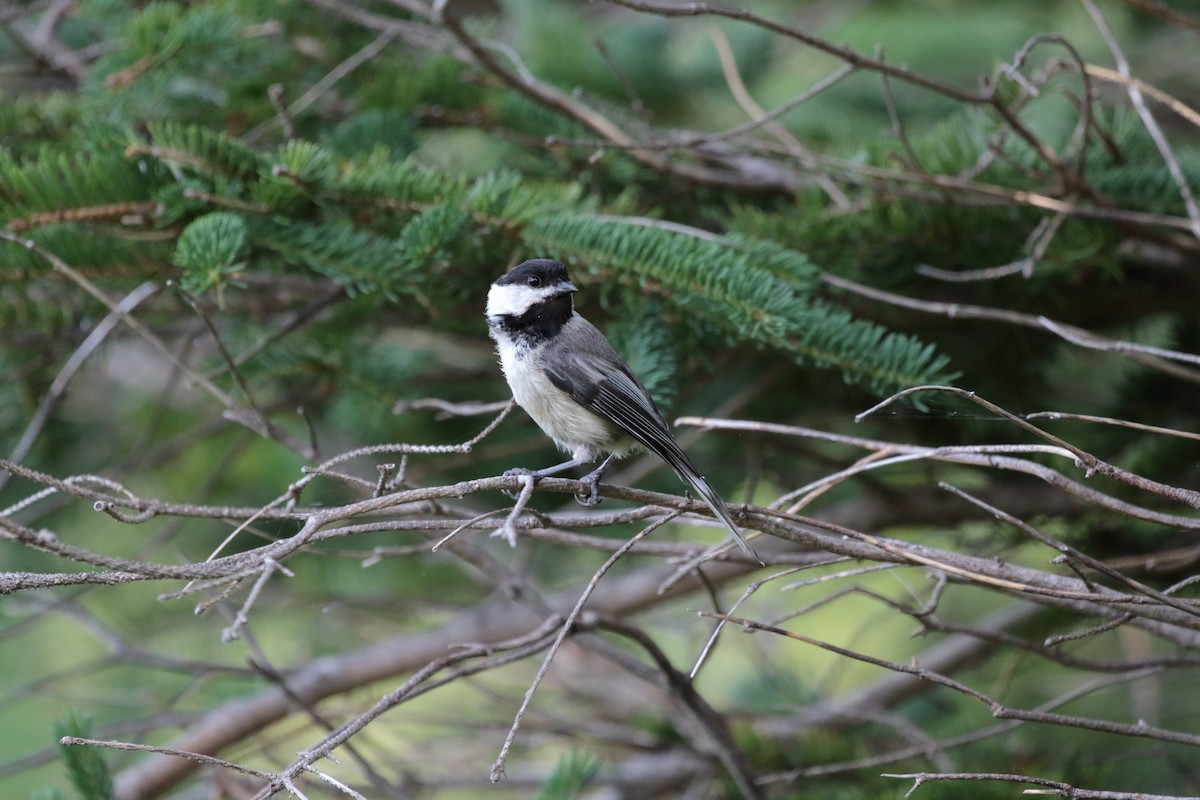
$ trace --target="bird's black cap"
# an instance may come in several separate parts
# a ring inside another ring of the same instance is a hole
[[[562,263],[549,259],[532,259],[519,264],[496,281],[496,285],[552,285],[569,280],[566,268]]]

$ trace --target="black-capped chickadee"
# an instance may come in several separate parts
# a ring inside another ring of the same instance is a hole
[[[531,475],[535,480],[604,458],[598,468],[581,479],[590,490],[577,498],[586,506],[600,502],[596,485],[611,462],[643,447],[657,454],[705,501],[747,555],[758,560],[732,520],[722,500],[687,458],[644,386],[599,330],[574,311],[571,295],[577,291],[562,264],[545,258],[525,261],[494,282],[489,291],[486,312],[490,335],[497,343],[502,369],[515,399],[560,449],[572,456],[569,461],[540,470],[512,469],[504,474]]]

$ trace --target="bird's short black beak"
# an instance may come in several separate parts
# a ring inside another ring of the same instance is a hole
[[[569,280],[560,280],[557,286],[557,294],[572,294],[579,291],[577,287]]]

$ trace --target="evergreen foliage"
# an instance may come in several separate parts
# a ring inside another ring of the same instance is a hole
[[[184,270],[183,281],[184,288],[197,293],[202,293],[214,288],[221,282],[224,275],[238,268],[237,259],[243,248],[246,237],[245,223],[240,217],[228,212],[214,212],[196,218],[181,233],[176,244],[175,263]]]
[[[79,218],[101,215],[111,205],[156,199],[143,224],[178,229],[174,260],[185,288],[195,292],[223,289],[234,274],[262,269],[299,267],[324,276],[352,294],[373,294],[390,303],[412,293],[498,233],[529,254],[551,253],[616,281],[635,294],[650,290],[667,301],[678,317],[720,334],[723,341],[769,347],[840,371],[845,379],[884,393],[913,383],[947,381],[946,359],[928,345],[861,320],[813,295],[817,269],[799,253],[768,241],[735,236],[712,239],[608,217],[578,183],[529,179],[512,172],[494,172],[467,182],[411,159],[393,160],[383,148],[348,158],[310,142],[292,139],[271,155],[259,155],[227,135],[193,125],[160,123],[150,126],[151,147],[132,142],[123,154],[108,146],[71,155],[49,152],[31,159],[3,161],[0,171],[13,187],[6,211],[12,224],[38,228],[39,214],[66,207]],[[124,260],[151,263],[153,254],[137,258],[135,245]],[[77,247],[59,243],[67,254]],[[392,211],[390,219],[372,211]]]
[[[965,371],[953,343],[936,345],[916,331],[894,330],[819,286],[822,269],[902,292],[912,286],[914,264],[956,269],[1020,258],[1041,217],[1029,209],[961,203],[919,203],[884,193],[859,202],[855,213],[831,213],[823,196],[805,190],[790,204],[706,188],[686,197],[620,150],[593,164],[594,148],[571,143],[595,136],[577,121],[507,87],[489,86],[472,67],[447,54],[389,47],[364,66],[345,98],[353,113],[314,106],[293,122],[311,137],[285,138],[265,97],[267,80],[355,54],[369,39],[353,24],[334,22],[343,38],[325,54],[279,44],[315,33],[310,15],[270,15],[254,3],[221,1],[189,7],[157,2],[122,17],[110,2],[86,6],[97,31],[121,32],[123,44],[98,60],[77,95],[54,93],[40,103],[21,96],[0,114],[0,221],[107,285],[124,286],[132,279],[173,276],[190,292],[236,303],[270,274],[322,280],[368,302],[359,312],[382,316],[398,304],[438,326],[478,332],[459,311],[503,267],[530,256],[555,256],[596,278],[598,299],[615,311],[654,307],[675,335],[704,348],[739,345],[834,370],[846,381],[881,395],[917,383],[946,382]],[[933,174],[973,172],[975,181],[1028,190],[1036,155],[1024,139],[998,136],[1000,120],[977,108],[960,111],[897,142],[871,138],[846,144],[842,157],[884,169],[911,160]],[[1183,213],[1166,168],[1134,115],[1098,110],[1097,124],[1109,141],[1089,140],[1085,179],[1113,205],[1164,213]],[[664,54],[628,52],[633,39],[673,41],[688,66],[681,79],[697,91],[723,80],[714,64],[695,60],[692,39],[660,20],[644,20],[641,34],[609,43],[630,72],[612,84],[574,73],[596,106],[636,131],[645,123],[623,112],[618,98],[632,86],[647,98]],[[1071,278],[1080,264],[1118,280],[1125,266],[1114,254],[1117,229],[1100,221],[1070,219],[1050,242],[1034,279],[1023,286],[988,285],[992,302],[1022,302]],[[54,332],[95,300],[35,290],[49,269],[36,253],[4,244],[0,270],[10,283],[2,316],[8,329]],[[432,156],[461,117],[560,145],[561,158],[499,139],[481,145],[506,167],[473,174]],[[1033,130],[1068,161],[1073,157],[1071,107],[1049,93],[1026,100],[1022,111]],[[766,65],[763,32],[731,25],[726,33],[746,79]],[[533,43],[546,21],[535,2],[511,8]],[[644,219],[718,219],[726,229],[712,236]],[[674,386],[675,358],[649,358],[656,385]],[[1200,156],[1185,148],[1178,159],[1188,177],[1200,180]],[[631,352],[658,352],[659,327],[643,341],[630,337]],[[532,49],[527,55],[552,80],[557,67]],[[269,133],[244,142],[236,133],[251,126]]]
[[[601,764],[595,758],[573,751],[559,759],[554,769],[538,789],[535,800],[572,800],[578,797],[589,782],[599,770]]]
[[[212,176],[223,175],[242,182],[254,179],[267,163],[265,158],[226,133],[211,128],[168,121],[148,124],[148,129],[154,149],[147,153],[157,159],[182,168],[189,167],[199,176]],[[131,150],[136,153],[143,152],[135,144]]]
[[[819,267],[900,286],[902,270],[916,257],[946,267],[1019,254],[1011,225],[1034,226],[1035,216],[953,204],[919,204],[882,198],[853,215],[829,216],[809,200],[790,208],[739,204],[728,218],[732,233],[711,239],[613,217],[616,207],[654,217],[670,209],[648,207],[626,191],[607,192],[602,182],[564,179],[556,166],[545,174],[496,171],[472,179],[408,153],[422,148],[409,110],[436,96],[455,109],[477,108],[491,98],[479,89],[439,94],[463,81],[463,65],[443,55],[417,61],[405,82],[388,81],[399,100],[387,110],[369,86],[359,90],[360,112],[338,126],[325,145],[302,139],[285,140],[275,151],[254,147],[179,110],[231,102],[227,79],[219,90],[213,80],[252,63],[286,63],[290,57],[246,45],[247,29],[262,21],[238,3],[212,3],[190,8],[157,2],[128,18],[126,46],[100,60],[75,112],[54,106],[58,121],[79,112],[91,122],[72,139],[62,137],[34,152],[18,145],[0,153],[0,213],[10,229],[18,229],[70,262],[96,270],[98,278],[160,273],[166,244],[188,291],[225,293],[239,274],[298,269],[321,276],[354,295],[375,296],[386,305],[418,292],[441,303],[461,303],[470,292],[445,289],[447,281],[485,280],[509,262],[527,255],[553,255],[622,287],[630,308],[647,292],[660,299],[670,319],[732,345],[743,343],[836,370],[847,380],[883,394],[915,383],[946,382],[961,370],[932,344],[865,320],[816,289]],[[1124,117],[1107,122],[1125,159],[1112,159],[1093,146],[1089,178],[1118,203],[1177,213],[1162,163],[1137,157],[1147,146]],[[995,122],[972,110],[912,141],[912,154],[930,171],[950,173],[968,168],[989,148]],[[579,125],[509,90],[495,95],[499,120],[531,134],[573,139],[586,133]],[[1072,221],[1047,253],[1041,281],[1100,250],[1106,226]],[[1011,137],[979,178],[1022,189],[1033,153],[1018,137]],[[25,103],[0,120],[9,137],[38,130],[48,118]],[[2,262],[10,278],[27,281],[46,270],[34,254],[10,252]],[[873,145],[865,159],[883,165],[900,155],[897,145]],[[6,315],[10,321],[54,318],[28,308]],[[1186,152],[1181,160],[1190,175],[1200,171],[1200,158]],[[145,124],[150,144],[119,129]],[[615,176],[630,162],[618,154],[607,169]],[[156,228],[167,237],[145,242],[140,232]],[[91,247],[97,233],[109,244]]]
[[[712,329],[722,330],[728,342],[748,341],[792,354],[801,364],[805,358],[840,370],[847,381],[861,382],[878,391],[914,383],[947,381],[946,359],[910,337],[888,333],[876,325],[857,320],[802,290],[811,286],[814,270],[800,255],[765,242],[699,238],[654,227],[575,215],[544,216],[525,228],[524,238],[546,250],[576,253],[583,262],[608,269],[608,276],[642,285],[651,284],[688,317],[703,320]]]
[[[678,390],[677,378],[678,356],[676,345],[667,321],[668,313],[663,303],[655,298],[647,298],[637,306],[625,309],[621,317],[608,327],[606,334],[618,352],[624,356],[627,362],[663,410],[670,409]]]
[[[81,800],[111,800],[113,793],[112,777],[101,749],[93,747],[59,745],[59,754],[67,769],[67,773],[75,790]],[[72,712],[54,723],[55,734],[58,738],[69,737],[90,738],[92,723],[87,716]]]

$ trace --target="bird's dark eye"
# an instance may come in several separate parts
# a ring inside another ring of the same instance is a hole
[[[537,276],[531,276],[527,278],[527,283],[529,287],[536,288],[540,288],[543,283],[541,278]]]

